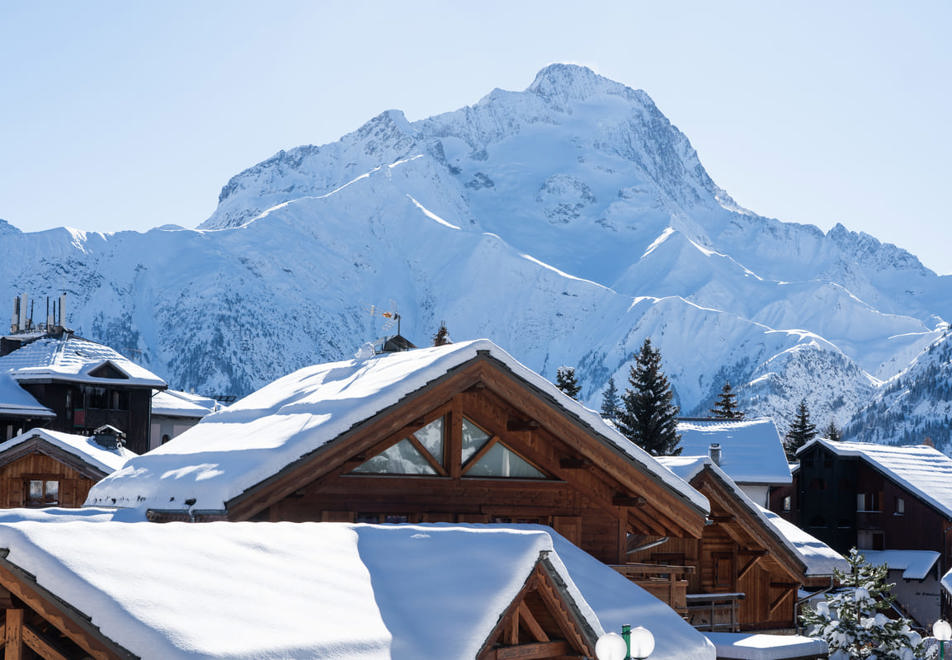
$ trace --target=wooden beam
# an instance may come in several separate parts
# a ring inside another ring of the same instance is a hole
[[[22,629],[22,635],[24,643],[45,660],[68,660],[65,656],[60,653],[44,640],[34,631],[28,626],[24,625]]]
[[[504,639],[504,644],[511,646],[518,645],[519,641],[520,613],[520,608],[516,607],[511,614],[507,624]]]
[[[527,432],[537,430],[540,425],[535,419],[511,419],[507,421],[507,426],[506,430],[510,432]]]
[[[477,451],[470,457],[462,467],[462,471],[464,474],[482,458],[499,440],[498,436],[493,436]]]
[[[6,609],[6,615],[4,645],[4,660],[22,660],[23,654],[23,642],[22,637],[24,610],[20,609]]]
[[[436,472],[438,474],[442,476],[448,476],[447,472],[444,468],[430,453],[412,433],[407,436],[408,440],[418,452]]]
[[[731,514],[724,514],[722,515],[710,515],[709,518],[712,522],[717,523],[729,523],[735,521],[735,515]]]
[[[736,579],[739,582],[749,573],[762,558],[765,554],[757,554],[739,571]]]
[[[0,558],[0,583],[31,609],[69,638],[96,660],[111,660],[117,658],[132,658],[136,657],[127,650],[106,637],[90,621],[87,617],[37,584],[30,575],[4,558]]]
[[[566,457],[562,457],[559,461],[559,466],[561,469],[572,470],[576,470],[585,469],[591,466],[593,464],[590,460],[582,458]]]
[[[496,660],[528,660],[572,656],[573,650],[567,641],[555,641],[545,643],[527,644],[511,647],[496,649],[495,654]]]
[[[613,497],[612,502],[613,506],[632,507],[643,507],[646,503],[646,499],[642,496],[638,495],[634,496],[630,496],[619,493]]]
[[[524,600],[519,605],[517,611],[519,616],[520,622],[526,626],[537,642],[547,642],[551,641],[541,626],[537,621],[529,609]]]
[[[772,615],[776,609],[780,608],[779,607],[788,596],[796,592],[796,586],[785,591],[772,602],[770,606],[768,615]]]

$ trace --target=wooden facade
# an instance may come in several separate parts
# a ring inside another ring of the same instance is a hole
[[[340,437],[227,503],[227,518],[233,520],[293,521],[535,523],[548,525],[605,563],[625,564],[629,536],[650,534],[699,539],[704,528],[705,512],[570,413],[559,403],[510,371],[508,367],[487,354],[480,354],[388,409],[359,424]],[[361,466],[389,451],[414,452],[427,475],[374,473]],[[494,456],[519,465],[533,476],[507,476],[479,471],[479,463]],[[424,447],[420,431],[440,424],[442,442]],[[467,450],[474,433],[485,435],[486,441]],[[149,514],[153,520],[177,519],[154,511]]]
[[[13,508],[22,507],[37,508],[51,506],[78,508],[82,506],[91,487],[98,481],[105,477],[106,473],[84,462],[77,456],[51,444],[38,435],[0,454],[0,508]]]
[[[726,631],[731,629],[750,630],[785,629],[795,627],[795,608],[798,588],[805,582],[803,562],[740,499],[732,486],[706,466],[689,483],[707,497],[711,504],[710,525],[705,527],[702,539],[672,538],[659,545],[630,555],[632,561],[670,565],[685,565],[694,569],[684,574],[688,596],[688,621],[700,628]]]

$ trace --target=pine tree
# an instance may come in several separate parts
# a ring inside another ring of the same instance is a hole
[[[452,343],[445,322],[442,322],[437,332],[433,337],[433,346],[436,347],[446,345]]]
[[[619,412],[617,422],[621,432],[633,442],[655,456],[680,454],[680,436],[677,431],[678,406],[673,403],[673,391],[661,368],[661,358],[660,351],[652,348],[650,339],[646,339],[630,370],[629,384],[622,397],[623,406]]]
[[[577,400],[581,388],[577,381],[574,367],[562,366],[557,369],[557,375],[556,386],[564,393],[570,397]]]
[[[890,591],[895,585],[886,583],[888,566],[871,566],[858,550],[853,547],[847,560],[850,570],[844,573],[834,568],[835,577],[842,589],[825,595],[825,601],[800,616],[801,623],[808,628],[808,636],[821,638],[828,643],[831,659],[873,658],[903,660],[916,660],[928,657],[920,636],[910,628],[911,621],[904,618],[893,620],[882,613],[889,609],[894,599]]]
[[[729,382],[725,382],[724,386],[713,407],[709,411],[715,418],[722,419],[729,419],[738,420],[743,419],[744,413],[739,410],[737,404],[736,397]]]
[[[621,403],[613,377],[609,379],[608,385],[604,392],[602,397],[601,416],[614,422],[618,418],[620,405]]]
[[[817,435],[815,426],[810,422],[810,418],[805,399],[802,399],[798,407],[795,420],[789,429],[785,437],[785,450],[789,461],[796,461],[796,451],[811,440]]]
[[[834,441],[838,441],[842,439],[842,434],[839,428],[835,424],[834,420],[831,420],[828,426],[824,429],[823,433],[827,439]]]

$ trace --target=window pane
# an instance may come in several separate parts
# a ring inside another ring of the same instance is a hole
[[[433,475],[438,474],[408,440],[404,439],[378,455],[373,457],[354,470],[357,473],[390,474],[418,474]]]
[[[491,437],[470,421],[464,418],[462,422],[462,463],[465,464]]]
[[[439,418],[417,431],[413,434],[416,438],[424,447],[441,465],[445,465],[443,458],[443,419]]]
[[[42,501],[43,495],[43,482],[39,480],[31,480],[29,483],[29,501],[38,502]]]
[[[467,470],[466,477],[477,476],[518,478],[541,479],[547,478],[542,473],[520,457],[505,447],[498,441],[479,461]]]

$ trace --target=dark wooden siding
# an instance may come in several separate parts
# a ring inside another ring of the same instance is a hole
[[[26,506],[25,497],[27,485],[31,479],[54,480],[59,481],[59,506],[73,508],[82,506],[90,489],[96,480],[85,477],[74,469],[44,454],[38,453],[31,453],[0,467],[0,508],[10,508]]]

